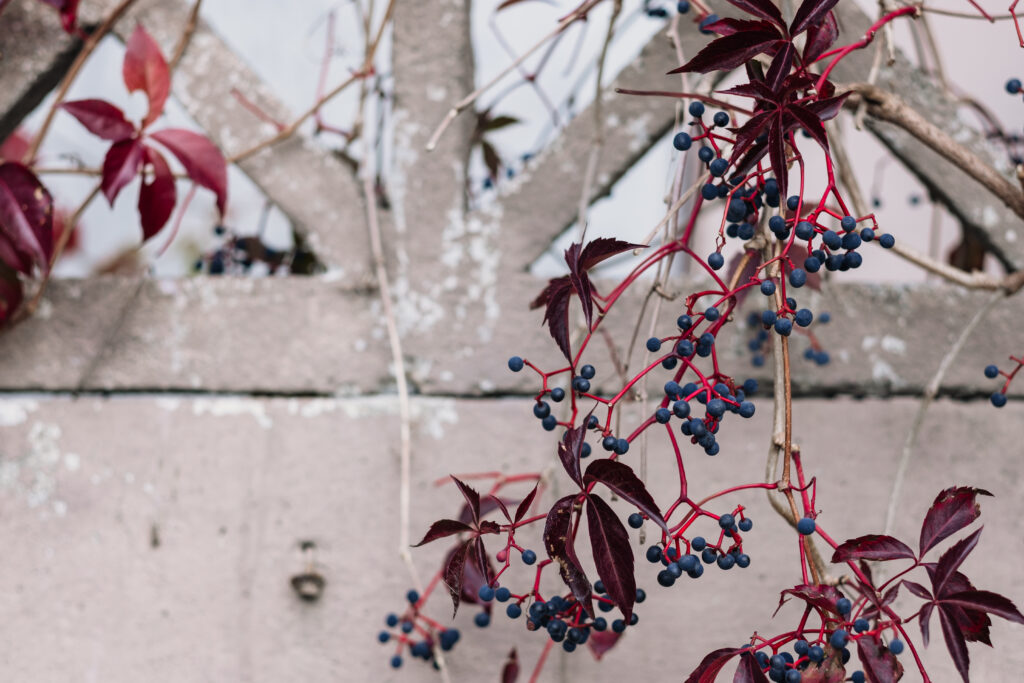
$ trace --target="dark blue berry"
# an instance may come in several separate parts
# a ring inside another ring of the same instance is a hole
[[[737,233],[738,237],[743,240],[748,240],[753,238],[755,234],[755,228],[752,224],[748,223],[744,223],[739,226]]]
[[[898,639],[894,639],[889,642],[888,648],[894,655],[898,655],[903,652],[904,646],[903,642]]]
[[[849,614],[852,608],[852,604],[850,600],[844,597],[839,599],[836,603],[836,607],[838,611],[841,615],[845,615]]]
[[[576,392],[581,393],[587,393],[590,389],[590,381],[582,377],[575,377],[572,382],[573,388]]]
[[[730,118],[728,114],[724,111],[716,112],[713,118],[714,125],[718,127],[724,127],[730,124]]]
[[[781,335],[788,336],[792,333],[792,322],[785,318],[778,318],[774,324],[775,331]]]
[[[625,631],[626,625],[624,621],[620,619],[617,619],[612,622],[612,630],[617,633],[621,633]]]
[[[689,104],[688,111],[691,116],[699,118],[705,113],[705,105],[699,101],[694,101]],[[713,16],[717,19],[715,15],[709,15],[705,21],[709,19]],[[705,25],[702,21],[702,27]]]
[[[596,374],[596,370],[593,365],[588,364],[583,366],[580,370],[580,376],[588,380],[593,379]]]
[[[801,327],[806,327],[810,325],[813,320],[813,313],[808,309],[805,308],[798,310],[794,316],[794,322]]]
[[[559,402],[563,400],[565,396],[565,391],[560,387],[556,387],[551,390],[550,394],[552,401]]]
[[[674,356],[670,356],[665,358],[662,362],[662,367],[667,370],[673,370],[677,364],[678,360]]]
[[[679,14],[685,14],[689,12],[690,8],[690,4],[688,0],[680,0],[677,4],[677,10]]]
[[[400,627],[403,633],[407,634],[413,631],[414,625],[415,624],[411,621],[406,620],[402,622]]]
[[[487,602],[493,600],[495,596],[495,592],[493,588],[485,584],[478,589],[478,596],[482,601]]]
[[[720,315],[719,310],[715,307],[710,307],[704,311],[704,315],[706,320],[713,322],[719,319]]]
[[[399,619],[397,615],[392,613],[386,616],[385,622],[388,627],[395,627],[399,624]]]
[[[665,424],[669,422],[671,418],[671,412],[666,408],[660,408],[655,412],[655,417],[656,421],[660,424]]]
[[[710,201],[718,197],[718,190],[714,185],[709,183],[704,185],[701,189],[701,195],[705,200]]]
[[[753,416],[755,412],[755,406],[753,402],[749,401],[742,401],[739,406],[738,412],[741,417],[745,418],[749,418]]]
[[[710,564],[716,562],[717,558],[716,551],[712,548],[708,547],[702,551],[701,556],[702,561],[706,564]]]
[[[1005,394],[998,392],[996,392],[991,395],[990,400],[993,406],[1000,408],[1006,405],[1007,401]]]
[[[381,631],[378,635],[378,639],[380,643],[385,643],[389,641],[391,636],[387,631]]]
[[[673,137],[673,146],[680,151],[687,151],[692,145],[692,137],[687,133],[681,132]]]
[[[660,350],[661,346],[661,340],[656,337],[652,337],[647,340],[646,345],[647,350],[651,352],[656,352]]]
[[[895,243],[895,237],[887,232],[879,237],[879,242],[882,247],[888,249],[893,247]]]
[[[712,160],[709,165],[709,170],[712,176],[717,177],[721,177],[726,171],[728,167],[728,161],[725,159],[720,157]]]
[[[402,658],[398,655],[394,655],[390,661],[390,666],[393,668],[400,668],[402,664]]]
[[[796,211],[800,204],[800,196],[792,195],[787,200],[787,208],[791,211]]]
[[[633,513],[629,515],[627,522],[628,521],[629,526],[635,529],[639,529],[643,524],[643,516],[638,513]]]
[[[689,329],[693,324],[692,319],[689,315],[685,315],[685,314],[678,317],[676,322],[677,326],[680,330],[685,331]]]
[[[553,431],[557,427],[558,423],[556,417],[552,415],[548,415],[548,416],[542,419],[541,422],[542,427],[547,431]]]
[[[721,253],[715,252],[708,256],[708,264],[713,270],[717,270],[721,269],[724,264],[724,258]]]
[[[807,277],[806,272],[800,268],[796,268],[791,271],[789,275],[789,281],[792,286],[797,288],[801,287],[806,283]]]
[[[724,570],[728,570],[732,568],[735,564],[735,560],[732,555],[725,554],[727,555],[722,555],[717,558],[717,563],[719,567]]]
[[[866,631],[871,627],[867,619],[863,618],[857,618],[854,623],[854,630],[859,633]]]
[[[766,296],[773,296],[776,290],[776,286],[773,282],[769,280],[761,281],[760,288],[760,292]]]
[[[851,676],[851,683],[866,683],[866,677],[863,671],[858,670],[853,672]]]
[[[548,403],[541,401],[539,401],[534,404],[533,411],[534,414],[537,418],[541,419],[545,418],[549,416],[551,411]]]
[[[852,250],[856,249],[861,246],[862,240],[860,236],[855,232],[848,232],[841,238],[841,244],[843,249]]]
[[[807,221],[801,221],[796,224],[795,232],[797,237],[804,240],[810,240],[815,233],[815,230],[813,224]]]
[[[844,231],[849,232],[853,231],[856,227],[857,222],[855,218],[851,216],[844,216],[841,220],[841,227]]]
[[[691,411],[689,404],[684,400],[680,400],[673,403],[672,411],[677,417],[682,418],[688,417]]]
[[[814,533],[816,528],[815,520],[805,516],[804,518],[800,519],[797,525],[798,532],[803,535],[809,535]]]
[[[646,557],[649,562],[654,563],[660,562],[663,556],[662,549],[656,545],[652,545],[647,549],[646,553]]]
[[[988,365],[984,370],[984,375],[988,378],[996,378],[999,374],[999,368],[995,365]]]
[[[860,231],[861,240],[865,242],[869,242],[875,239],[875,233],[873,229],[869,228],[865,228]]]
[[[700,536],[695,536],[691,541],[691,547],[693,551],[699,552],[703,550],[707,547],[706,539]]]
[[[840,248],[842,243],[842,238],[835,231],[827,230],[822,235],[822,241],[828,248],[834,250]]]
[[[615,451],[618,455],[622,455],[628,452],[630,445],[629,441],[625,438],[621,438],[617,440]]]
[[[809,648],[807,656],[813,662],[820,663],[824,658],[824,651],[822,647],[818,645],[814,645]]]
[[[411,603],[415,603],[419,601],[419,593],[415,590],[409,590],[406,595],[407,601]]]
[[[531,565],[535,563],[537,558],[536,553],[531,550],[527,549],[522,552],[521,558],[524,564]]]
[[[676,582],[676,577],[673,573],[666,569],[659,572],[657,576],[657,582],[664,587],[671,587]],[[676,566],[674,563],[672,566]]]
[[[1005,86],[1007,93],[1012,94],[1016,94],[1021,91],[1022,83],[1020,79],[1014,78],[1010,78],[1007,82]]]
[[[510,370],[514,372],[518,372],[522,370],[524,366],[524,362],[522,358],[518,356],[512,356],[508,361],[508,366]]]
[[[764,310],[761,315],[761,320],[764,325],[773,325],[777,319],[777,315],[775,311],[771,310]]]
[[[482,628],[487,627],[490,623],[490,615],[485,612],[481,612],[476,614],[474,618],[474,622],[478,627]]]
[[[698,152],[698,158],[703,162],[708,164],[711,160],[715,158],[715,154],[713,148],[706,146],[702,146]],[[716,189],[716,196],[717,194],[717,187]],[[703,105],[700,106],[703,108]],[[692,110],[692,104],[691,107]]]

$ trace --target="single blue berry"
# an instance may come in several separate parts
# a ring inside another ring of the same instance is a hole
[[[791,334],[793,325],[791,321],[785,318],[778,318],[773,325],[776,332],[783,336],[788,336]]]
[[[820,663],[824,658],[824,651],[822,647],[818,645],[814,645],[809,648],[807,656],[812,662]]]
[[[673,146],[680,151],[687,151],[692,145],[692,138],[688,133],[680,132],[673,137]]]
[[[898,639],[892,639],[889,643],[888,647],[891,652],[895,655],[901,654],[904,648],[904,645],[902,641]]]
[[[703,550],[707,547],[707,542],[705,538],[701,536],[695,536],[691,541],[691,547],[693,551],[699,552]]]
[[[729,514],[723,514],[718,521],[720,528],[727,529],[735,524],[735,519],[733,515]]]
[[[677,364],[678,360],[675,356],[670,356],[665,358],[662,362],[662,367],[667,370],[671,370],[675,368]]]
[[[776,285],[771,280],[766,280],[761,282],[760,286],[760,290],[762,294],[766,296],[773,296],[776,290]]]
[[[1007,401],[1005,394],[998,392],[996,392],[991,395],[990,400],[993,406],[1000,408],[1006,405]]]
[[[656,337],[652,337],[647,340],[646,345],[647,350],[651,352],[656,352],[660,350],[661,346],[661,340]]]
[[[549,431],[553,431],[557,427],[558,423],[556,417],[552,415],[548,415],[548,416],[542,419],[541,424],[544,430]]]
[[[798,310],[794,316],[794,322],[801,327],[806,327],[810,325],[813,320],[813,313],[808,309],[805,308]]]
[[[1021,91],[1022,87],[1022,83],[1020,79],[1014,78],[1010,78],[1007,82],[1005,86],[1007,93],[1012,94],[1016,94]]]
[[[852,672],[851,679],[851,683],[866,683],[866,677],[864,672],[860,670]]]
[[[406,595],[407,601],[414,604],[419,601],[419,593],[415,590],[409,590]]]
[[[728,161],[723,158],[719,157],[712,160],[709,165],[709,170],[712,176],[717,177],[721,177],[726,171],[728,167]]]
[[[693,325],[692,318],[688,315],[679,315],[676,322],[677,326],[680,330],[685,331],[689,329]]]
[[[799,683],[802,679],[802,674],[799,670],[795,669],[790,669],[785,673],[784,683]]]
[[[534,404],[533,408],[533,412],[536,417],[540,419],[545,418],[549,416],[551,411],[549,404],[543,401],[539,401]]]
[[[737,231],[737,236],[743,240],[749,240],[753,238],[755,234],[755,228],[752,224],[744,222],[740,225]]]
[[[499,587],[494,593],[495,599],[499,602],[506,602],[511,598],[511,593],[509,589],[505,587]]]
[[[754,415],[755,411],[755,406],[753,402],[749,401],[742,401],[739,406],[738,412],[741,417],[746,418],[750,418]]]
[[[529,549],[527,549],[522,552],[521,558],[525,565],[531,565],[536,562],[537,556],[535,552]]]
[[[391,636],[387,631],[381,631],[378,635],[378,639],[380,643],[385,643],[389,641]]]
[[[796,526],[799,533],[806,536],[814,533],[816,528],[815,520],[808,517],[801,518]]]
[[[487,602],[493,600],[495,596],[495,592],[493,588],[485,584],[479,588],[478,592],[478,596],[482,601]]]
[[[512,356],[508,361],[508,366],[510,370],[514,372],[518,372],[522,370],[525,364],[522,358],[518,356]]]
[[[848,232],[841,238],[841,244],[843,249],[852,250],[856,249],[861,246],[862,240],[860,236],[855,232]]]
[[[856,227],[857,222],[855,218],[851,216],[844,216],[841,220],[841,227],[844,231],[849,232],[853,231]]]
[[[580,377],[575,377],[572,382],[573,387],[576,392],[581,393],[587,393],[590,389],[590,382],[586,378]]]
[[[773,325],[777,319],[777,315],[775,311],[771,310],[764,310],[761,315],[761,320],[764,325]]]
[[[706,309],[704,313],[705,319],[709,321],[713,322],[719,319],[720,313],[717,308],[712,306]],[[706,345],[708,342],[702,342]]]
[[[675,582],[677,577],[672,572],[666,569],[659,572],[656,578],[660,586],[667,587],[671,587]],[[674,563],[670,566],[676,566]]]
[[[663,556],[662,549],[656,545],[652,545],[647,549],[646,553],[646,557],[649,562],[653,563],[657,563],[661,561]]]
[[[717,271],[723,267],[724,263],[724,258],[721,253],[715,252],[710,254],[708,258],[708,264],[712,269]]]
[[[854,629],[857,633],[861,633],[868,630],[870,627],[868,620],[864,618],[859,618],[854,621]]]
[[[796,211],[800,204],[800,196],[792,195],[787,200],[787,208],[791,211]]]
[[[895,237],[887,232],[879,237],[879,242],[882,247],[888,249],[893,247],[895,243]]]
[[[413,631],[414,625],[412,621],[407,620],[402,622],[400,627],[402,632],[407,634]]]
[[[685,14],[689,12],[690,8],[690,2],[687,0],[680,0],[677,4],[677,12],[680,14]]]
[[[735,556],[736,565],[742,569],[749,567],[751,561],[749,556],[743,553],[741,553]]]
[[[728,570],[732,568],[735,564],[735,560],[732,555],[726,554],[727,555],[722,555],[717,558],[717,564],[721,570]]]
[[[402,658],[398,655],[394,655],[390,661],[390,666],[393,668],[400,668],[402,664]]]
[[[478,627],[482,628],[487,627],[490,623],[490,615],[485,612],[478,612],[474,618],[474,622]]]
[[[839,599],[836,603],[836,607],[838,611],[841,615],[845,615],[849,614],[852,608],[852,604],[850,600],[844,597]]]
[[[593,379],[596,374],[596,370],[593,365],[587,364],[580,369],[580,376],[588,380]]]
[[[984,375],[988,378],[996,378],[999,374],[999,368],[995,365],[988,365],[984,370]]]
[[[550,395],[551,399],[556,402],[559,402],[563,400],[565,396],[565,391],[560,387],[556,387],[551,390]]]
[[[509,618],[516,619],[520,617],[522,613],[522,607],[518,604],[514,603],[507,606],[506,613]]]
[[[691,411],[690,405],[684,400],[680,400],[673,403],[672,411],[677,417],[682,418],[688,417]]]
[[[789,281],[792,286],[796,288],[802,287],[807,282],[807,276],[805,271],[799,268],[796,268],[791,271],[789,275]]]
[[[701,559],[705,564],[709,564],[713,563],[717,561],[717,554],[713,548],[708,547],[703,550],[701,554]]]
[[[619,438],[616,443],[615,451],[618,455],[622,455],[628,452],[630,445],[629,441],[624,438]]]
[[[397,615],[393,613],[386,615],[385,623],[389,627],[395,627],[399,624],[399,619]]]
[[[701,195],[705,200],[710,201],[718,197],[718,191],[716,187],[712,184],[709,183],[704,185],[701,189]]]
[[[643,524],[643,516],[638,513],[633,513],[629,515],[627,522],[631,528],[637,529],[641,528]]]
[[[617,633],[621,633],[625,631],[626,625],[624,621],[620,619],[617,619],[612,622],[612,630]]]
[[[702,146],[698,152],[698,158],[703,162],[708,164],[711,160],[715,158],[715,154],[713,148],[706,146]],[[716,196],[718,191],[716,187]]]
[[[669,422],[671,418],[671,412],[666,408],[660,408],[655,412],[655,417],[656,421],[660,424],[665,424]]]
[[[715,126],[720,127],[724,127],[730,124],[730,118],[728,114],[723,111],[719,111],[714,114],[713,121]]]
[[[801,221],[796,224],[795,232],[797,237],[803,240],[809,240],[814,236],[815,232],[813,224],[807,221]]]
[[[875,233],[873,229],[869,228],[863,228],[860,232],[860,234],[862,241],[867,242],[873,241],[875,238]]]
[[[699,118],[705,113],[705,105],[700,101],[694,101],[689,104],[688,111],[691,116]],[[717,15],[709,15],[705,21],[714,16],[717,21]],[[705,24],[702,21],[702,29]]]
[[[744,518],[738,522],[738,527],[741,531],[745,532],[749,532],[753,526],[753,521],[749,518]]]

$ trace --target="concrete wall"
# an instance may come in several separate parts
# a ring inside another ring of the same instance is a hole
[[[438,676],[416,661],[394,673],[386,664],[392,650],[375,642],[385,613],[401,610],[410,579],[399,555],[399,408],[357,180],[343,164],[304,141],[296,140],[250,159],[242,168],[290,215],[330,269],[326,276],[302,279],[151,281],[111,278],[53,283],[39,315],[0,336],[0,545],[0,679],[33,683],[73,681],[429,681]],[[554,441],[531,418],[528,380],[506,371],[503,360],[515,352],[551,366],[558,358],[527,303],[543,284],[526,275],[525,266],[575,217],[575,199],[593,140],[593,118],[584,112],[493,206],[473,211],[464,205],[460,184],[472,124],[460,118],[433,156],[419,151],[449,105],[432,92],[466,93],[472,85],[465,4],[399,3],[395,18],[396,134],[405,152],[396,162],[392,210],[383,213],[386,250],[412,389],[412,536],[458,509],[455,491],[433,483],[451,472],[547,470],[553,463]],[[880,531],[896,463],[920,394],[964,323],[986,297],[940,286],[883,287],[830,285],[807,301],[835,318],[817,332],[835,360],[826,372],[795,360],[795,437],[817,482],[821,523],[838,539]],[[981,485],[997,495],[982,501],[986,534],[965,569],[978,586],[1024,601],[1017,521],[1024,513],[1020,489],[1021,384],[1004,410],[990,408],[981,367],[1004,357],[1024,331],[1024,302],[1011,298],[996,309],[967,346],[927,416],[900,502],[896,533],[913,544],[921,517],[938,490],[954,484]],[[792,535],[759,494],[742,498],[756,520],[747,572],[713,573],[665,592],[644,563],[637,572],[650,597],[638,610],[642,622],[599,665],[586,653],[555,654],[540,681],[617,680],[660,672],[680,681],[706,651],[788,626],[787,611],[772,621],[777,592],[799,581]],[[199,123],[230,152],[265,134],[226,92],[237,82],[268,112],[281,107],[212,32],[202,25],[176,79],[176,92]],[[609,131],[592,197],[598,197],[672,124],[672,111],[656,99],[607,97],[606,112],[636,124]],[[465,636],[448,660],[452,681],[493,681],[512,641],[529,668],[543,640],[501,617],[487,630],[474,629],[468,608],[455,619]],[[695,457],[689,467],[693,490],[710,491],[760,475],[771,434],[767,398],[753,420],[723,432],[719,458]],[[38,22],[35,0],[15,1],[0,20],[0,52],[20,68],[0,68],[0,110],[26,106],[75,46],[53,42],[34,51],[4,52],[4,22]],[[995,652],[973,647],[975,681],[1010,681],[1024,664],[1024,630],[995,621]],[[143,18],[166,46],[174,42],[185,14],[179,2],[142,2],[118,31]],[[676,57],[656,40],[618,80],[635,88],[655,88]],[[750,367],[742,325],[720,344],[722,362],[767,382],[772,374]],[[326,581],[318,602],[299,600],[290,580],[313,567]],[[927,658],[935,681],[956,680],[936,630]],[[445,548],[439,543],[412,553],[424,581],[437,569]],[[921,145],[880,126],[877,135],[911,163]],[[652,446],[650,486],[672,479],[667,451]],[[1019,264],[1020,246],[1000,232],[990,239],[1005,263]],[[950,182],[951,201],[978,205],[974,189]],[[427,609],[441,621],[451,613],[441,595]],[[950,170],[926,159],[920,174],[935,177]],[[692,32],[684,36],[689,54],[705,39]],[[94,20],[112,2],[85,3]],[[609,327],[625,335],[632,321],[615,318]],[[592,361],[607,369],[607,351],[595,349]],[[566,484],[555,475],[545,504]],[[290,182],[299,174],[317,179],[315,187]]]

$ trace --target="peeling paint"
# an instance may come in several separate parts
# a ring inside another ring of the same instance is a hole
[[[29,413],[35,412],[38,408],[38,404],[35,400],[19,399],[6,399],[0,402],[0,427],[6,427],[15,426],[24,423],[28,418]]]
[[[208,415],[215,417],[251,416],[261,428],[268,429],[273,426],[273,420],[266,415],[264,402],[256,399],[240,398],[228,398],[204,399],[195,399],[192,403],[193,414],[197,416]]]

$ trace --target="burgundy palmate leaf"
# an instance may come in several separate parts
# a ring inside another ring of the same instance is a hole
[[[891,587],[882,595],[880,601],[873,588],[862,584],[859,585],[860,591],[872,604],[867,605],[862,616],[869,619],[879,617],[883,608],[891,604],[897,597],[902,583],[896,583]]]
[[[145,155],[143,145],[135,138],[114,143],[108,151],[105,157],[102,168],[101,186],[104,194],[111,206],[122,189],[137,176],[143,164]]]
[[[915,555],[911,549],[899,540],[887,535],[877,535],[871,534],[848,540],[838,546],[835,551],[831,560],[832,563],[847,562],[856,559],[875,560],[916,559]]]
[[[500,510],[507,521],[512,522],[512,519],[505,503],[499,498],[493,495],[489,495],[483,502],[492,502]]]
[[[776,615],[787,600],[787,595],[799,598],[810,605],[831,614],[840,616],[835,603],[843,596],[836,588],[828,585],[799,585],[791,589],[781,591],[779,605],[775,613]]]
[[[742,19],[725,17],[713,22],[709,23],[704,26],[705,31],[723,36],[730,35],[740,32],[754,30],[764,30],[768,29],[770,25],[763,21],[759,20]]]
[[[471,527],[457,520],[443,519],[434,522],[428,530],[421,541],[411,547],[418,547],[436,540],[460,533],[472,531]]]
[[[215,194],[218,209],[223,216],[227,199],[227,168],[226,161],[219,149],[205,136],[194,132],[182,129],[166,129],[151,134],[151,137],[166,147],[183,165],[187,174],[192,180]]]
[[[951,605],[971,611],[982,611],[1016,623],[1024,624],[1024,616],[1019,611],[1011,600],[999,594],[982,590],[966,590],[943,595],[940,602],[943,605]]]
[[[981,642],[991,647],[990,631],[991,621],[987,614],[982,611],[967,609],[954,605],[946,605],[947,614],[953,617],[968,642]],[[977,589],[964,574],[955,571],[952,576],[948,577],[945,584],[945,593],[950,594],[965,591],[973,591]],[[925,563],[923,564],[933,582],[937,567],[937,563]],[[941,599],[942,596],[935,596]]]
[[[932,600],[933,596],[929,590],[923,586],[915,582],[905,580],[900,583],[906,586],[909,591],[916,596],[926,600]]]
[[[573,291],[573,287],[568,275],[550,279],[548,284],[536,299],[530,304],[530,308],[545,307],[544,323],[548,325],[550,334],[566,358],[571,362],[572,358],[569,337],[569,325],[568,316],[570,299]]]
[[[473,524],[479,525],[480,520],[480,497],[478,492],[454,476],[450,476],[462,494],[469,508]]]
[[[155,149],[145,148],[145,161],[148,166],[147,172],[143,173],[138,203],[144,242],[156,235],[170,219],[176,203],[176,187],[174,177],[164,157]]]
[[[581,244],[574,243],[564,252],[564,257],[569,269],[569,280],[580,301],[588,329],[592,327],[593,308],[592,291],[589,276],[586,268],[582,266],[581,257]]]
[[[716,91],[721,94],[734,95],[768,101],[773,101],[775,97],[775,93],[762,80],[752,80],[750,82],[722,90]]]
[[[970,661],[965,637],[957,623],[955,617],[946,610],[941,604],[938,611],[944,638],[948,650],[958,671],[961,675],[964,683],[969,683],[969,669]]]
[[[858,655],[869,683],[892,683],[901,679],[903,674],[902,666],[895,656],[884,646],[876,635],[864,635],[857,639]]]
[[[491,534],[496,534],[500,533],[501,528],[499,524],[493,521],[488,520],[480,521],[478,532],[480,535]]]
[[[630,250],[646,248],[645,245],[635,244],[612,238],[596,238],[583,247],[579,260],[581,269],[588,271],[607,259]]]
[[[580,467],[580,461],[582,453],[582,447],[585,441],[586,421],[576,427],[567,430],[558,446],[558,456],[565,470],[574,483],[583,488],[583,482]]]
[[[462,583],[462,601],[477,604],[481,602],[478,595],[481,587],[486,584],[490,584],[495,574],[493,565],[481,538],[475,537],[468,540],[469,546]],[[483,606],[484,610],[490,613],[492,603],[484,602]]]
[[[745,650],[738,648],[722,648],[711,652],[706,655],[686,680],[685,683],[713,683],[718,674],[730,660]]]
[[[670,531],[657,505],[641,480],[628,465],[617,460],[605,459],[599,459],[591,462],[586,471],[584,483],[588,485],[595,482],[601,482],[624,500],[634,505],[667,533]]]
[[[463,592],[463,580],[467,558],[470,551],[470,540],[456,546],[447,558],[442,573],[442,580],[448,590],[453,602],[453,617],[457,612]]]
[[[820,23],[838,2],[838,0],[803,0],[795,15],[790,27],[790,31],[791,35],[795,36],[806,30],[811,26]]]
[[[576,555],[571,534],[573,511],[576,505],[577,493],[558,499],[548,514],[543,535],[545,547],[549,556],[558,567],[561,577],[581,605],[592,615],[594,614],[592,599],[592,587],[583,570]]]
[[[106,101],[97,99],[88,99],[66,102],[62,103],[60,107],[76,118],[89,131],[100,138],[114,142],[125,140],[134,134],[135,128],[125,117],[121,109]]]
[[[790,74],[794,58],[796,54],[796,50],[792,42],[786,40],[773,58],[768,71],[765,77],[766,86],[773,91],[778,91],[786,77]]]
[[[919,624],[922,636],[922,643],[927,648],[930,641],[930,620],[935,604],[930,602],[922,605],[919,615]]]
[[[44,271],[48,271],[53,251],[53,201],[49,192],[29,168],[17,162],[0,162],[0,236],[7,240],[1,256],[8,266],[22,273],[31,274],[35,265]]]
[[[740,659],[738,667],[733,678],[733,683],[768,683],[768,679],[762,670],[755,655],[749,649],[745,649],[740,654]]]
[[[8,322],[21,305],[24,295],[23,286],[14,269],[0,264],[0,326]],[[0,243],[4,243],[5,239],[0,233]]]
[[[777,25],[781,29],[785,30],[785,24],[781,13],[776,5],[770,0],[728,0],[729,3],[748,13],[769,21]]]
[[[932,591],[937,597],[942,597],[947,580],[952,576],[970,553],[976,546],[984,527],[981,527],[969,536],[959,541],[945,551],[941,556],[934,572],[931,576],[932,582]]]
[[[824,125],[819,117],[814,113],[808,109],[796,104],[790,104],[787,108],[787,113],[793,116],[799,126],[804,130],[827,152],[829,148],[828,141]]]
[[[695,57],[682,66],[667,72],[671,74],[686,72],[707,73],[713,71],[732,70],[760,54],[770,51],[781,39],[780,34],[767,22],[762,22],[765,28],[758,30],[750,30],[739,32],[716,39],[703,48]]]
[[[839,95],[807,103],[804,106],[818,117],[822,121],[826,121],[836,117],[841,110],[844,103],[849,96],[851,92],[845,92]]]
[[[535,485],[533,489],[530,492],[519,504],[516,509],[514,520],[515,524],[519,522],[524,518],[535,498],[538,490],[538,485]]]
[[[65,32],[70,33],[74,31],[77,21],[77,13],[79,0],[41,0],[46,4],[56,8],[59,12],[61,20],[62,26]],[[0,3],[1,8],[4,3]]]
[[[502,669],[501,679],[501,683],[515,683],[518,678],[520,670],[516,649],[512,648]]]
[[[499,500],[493,496],[487,496],[480,499],[479,516],[481,519],[494,510],[504,506],[514,505],[517,501],[506,498]],[[473,513],[467,503],[462,505],[457,519],[465,524],[474,524]]]
[[[803,63],[808,65],[812,63],[832,45],[838,37],[839,33],[838,27],[834,12],[828,12],[820,23],[814,24],[808,27],[803,54]]]
[[[142,125],[144,129],[159,117],[163,110],[170,91],[170,74],[168,66],[156,42],[139,24],[128,40],[122,70],[123,80],[129,92],[143,91],[148,101],[148,111]]]
[[[587,518],[592,550],[597,572],[603,582],[608,596],[622,612],[628,624],[636,598],[636,587],[634,571],[634,559],[627,532],[621,521],[610,506],[598,496],[590,495],[587,499]]]
[[[951,487],[941,492],[936,498],[925,517],[922,527],[920,539],[920,553],[922,557],[938,543],[975,521],[980,516],[980,506],[977,502],[977,495],[992,496],[988,491],[972,487]]]
[[[782,125],[781,113],[778,113],[772,120],[768,127],[768,152],[773,173],[778,183],[781,196],[787,196],[788,178],[788,168],[786,163],[785,140],[785,132]]]
[[[497,180],[501,167],[501,158],[494,146],[486,141],[482,141],[480,144],[484,162],[488,170],[491,180]]]
[[[617,644],[622,634],[611,630],[601,631],[592,631],[587,641],[590,650],[596,660],[601,660],[603,656]]]

